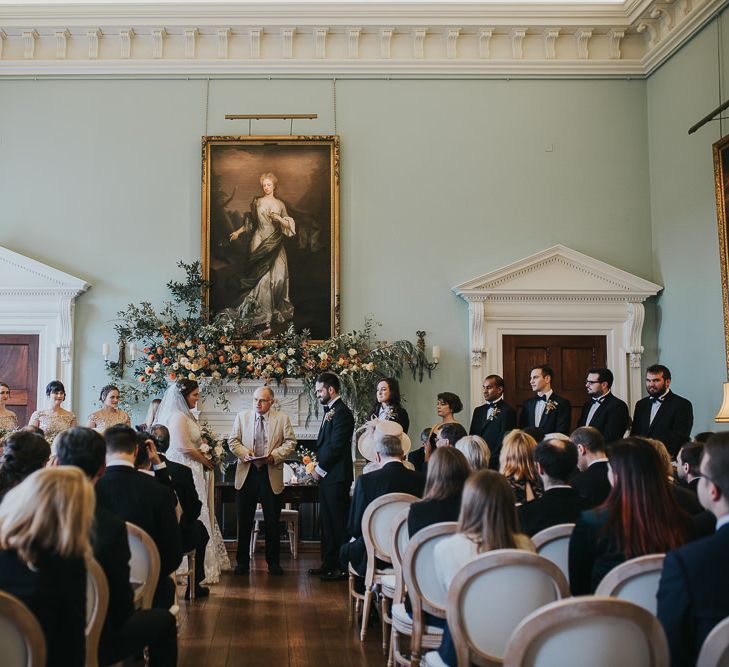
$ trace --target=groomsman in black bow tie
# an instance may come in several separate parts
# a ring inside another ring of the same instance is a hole
[[[316,448],[318,463],[312,475],[319,481],[319,491],[322,563],[320,567],[308,570],[310,575],[320,575],[323,581],[331,581],[344,579],[348,576],[340,570],[338,564],[340,546],[348,541],[346,531],[349,503],[349,493],[353,478],[353,464],[351,451],[354,422],[353,414],[340,398],[340,380],[334,373],[324,372],[317,377],[315,386],[317,398],[324,407],[324,415],[317,440]]]
[[[656,364],[649,367],[646,372],[646,387],[648,396],[638,401],[635,406],[631,435],[651,437],[664,443],[673,458],[675,458],[681,446],[690,440],[690,435],[693,424],[693,409],[690,401],[670,391],[671,373],[666,366]]]
[[[538,427],[546,433],[562,433],[566,435],[570,434],[571,406],[567,399],[556,394],[552,388],[552,381],[554,377],[554,370],[549,365],[537,365],[530,371],[530,385],[536,396],[528,400],[523,404],[519,422],[519,428]]]
[[[629,409],[626,403],[612,394],[611,389],[614,379],[613,373],[608,368],[590,368],[587,373],[586,390],[590,400],[584,405],[577,427],[592,426],[601,432],[607,444],[623,437],[629,425]]]
[[[469,435],[477,435],[483,438],[489,447],[491,454],[489,468],[499,470],[499,455],[501,450],[503,438],[505,434],[516,427],[516,410],[503,399],[505,385],[503,378],[498,375],[490,375],[485,378],[482,386],[485,403],[474,410],[469,431]]]

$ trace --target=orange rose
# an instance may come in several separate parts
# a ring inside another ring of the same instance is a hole
[[[169,375],[169,379],[171,380],[175,380],[177,377],[177,376],[175,372],[171,372]]]
[[[306,465],[310,463],[311,461],[311,457],[307,455],[302,458],[302,462]]]
[[[218,358],[218,359],[220,363],[224,363],[225,361],[225,357],[222,355],[221,354]]]
[[[138,381],[143,382],[147,381],[146,380],[146,377],[142,375],[138,377]]]
[[[149,353],[148,358],[150,361],[154,361],[156,357],[155,356],[154,354],[150,354]]]
[[[170,359],[168,357],[164,357],[162,360],[162,363],[166,365],[168,365],[170,363]]]

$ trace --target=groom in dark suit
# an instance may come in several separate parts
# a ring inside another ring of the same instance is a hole
[[[489,375],[483,380],[483,395],[486,402],[474,410],[469,431],[469,435],[478,435],[486,441],[491,453],[489,468],[499,470],[499,456],[501,449],[504,435],[516,427],[516,410],[503,399],[505,384],[503,378],[497,375]]]
[[[671,379],[670,370],[665,366],[657,364],[649,367],[646,372],[646,387],[648,396],[638,401],[635,406],[631,435],[643,436],[659,440],[664,443],[674,459],[682,445],[690,440],[690,435],[693,424],[693,409],[690,401],[670,391]]]
[[[590,400],[584,405],[577,427],[591,426],[601,432],[607,444],[623,437],[629,425],[629,410],[627,404],[612,394],[611,389],[614,378],[613,374],[608,368],[589,368],[585,385]]]
[[[536,396],[528,400],[523,404],[519,422],[520,428],[539,427],[545,434],[554,433],[561,433],[568,436],[570,432],[571,406],[567,399],[557,395],[552,388],[552,381],[554,377],[554,370],[549,365],[539,365],[532,368],[530,375],[530,385]]]
[[[699,651],[706,637],[718,623],[729,616],[729,571],[726,566],[729,556],[729,432],[712,435],[706,443],[700,466],[701,477],[698,488],[698,494],[702,505],[716,517],[716,530],[714,534],[692,542],[667,554],[657,594],[657,616],[662,624],[668,639],[672,667],[687,667],[695,665]]]
[[[349,500],[349,492],[353,478],[353,464],[351,450],[354,421],[353,414],[340,398],[340,380],[334,373],[324,372],[317,377],[315,386],[317,398],[324,407],[324,415],[317,440],[316,447],[318,463],[312,475],[319,481],[319,491],[322,563],[320,567],[308,570],[310,575],[320,575],[323,581],[331,581],[346,579],[347,575],[338,568],[340,546],[348,540],[346,530]]]

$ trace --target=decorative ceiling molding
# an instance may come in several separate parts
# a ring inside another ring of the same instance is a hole
[[[624,3],[519,4],[489,3],[178,3],[138,5],[134,3],[2,5],[0,17],[0,77],[35,76],[217,76],[297,75],[362,76],[553,76],[646,77],[718,12],[729,0],[628,0]]]

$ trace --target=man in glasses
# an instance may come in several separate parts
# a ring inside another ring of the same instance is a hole
[[[629,425],[629,410],[627,404],[612,394],[611,389],[614,379],[613,373],[609,369],[600,367],[588,369],[585,385],[589,400],[585,403],[577,427],[590,426],[597,429],[603,436],[606,443],[610,443],[623,437]]]
[[[695,541],[667,554],[657,595],[657,615],[665,630],[669,643],[672,667],[694,665],[705,638],[718,623],[729,616],[729,515],[729,433],[714,434],[705,444],[700,467],[701,476],[698,486],[698,495],[702,505],[716,517],[716,528],[714,534]]]

